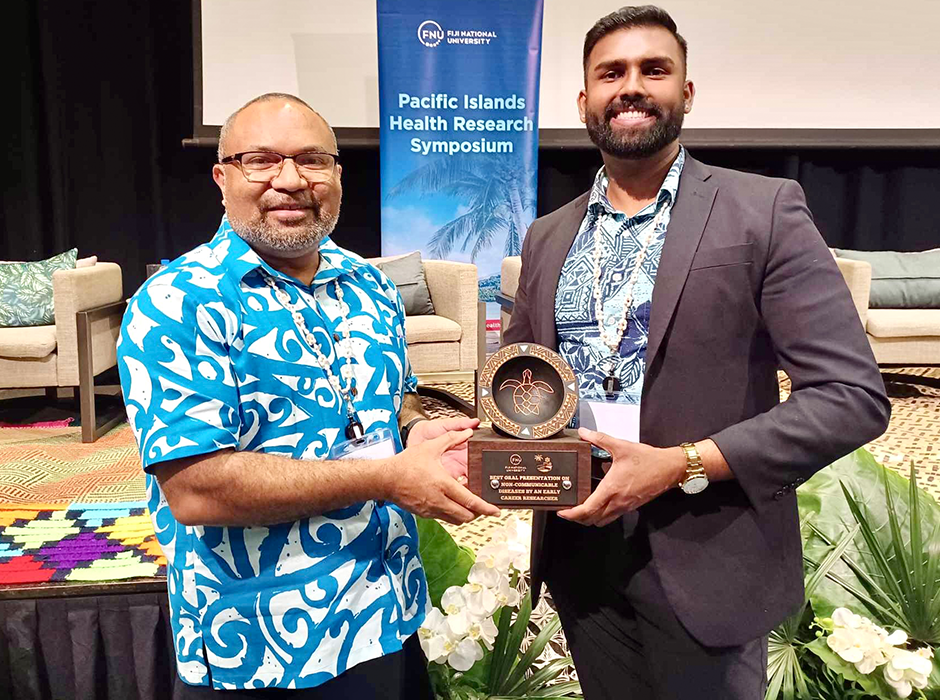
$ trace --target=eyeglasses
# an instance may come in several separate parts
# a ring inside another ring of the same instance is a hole
[[[311,184],[328,181],[333,175],[339,155],[323,152],[306,152],[294,155],[287,155],[269,151],[255,151],[234,154],[221,159],[220,164],[232,164],[239,168],[246,180],[253,182],[269,182],[280,175],[285,159],[292,159],[298,172],[304,180]]]

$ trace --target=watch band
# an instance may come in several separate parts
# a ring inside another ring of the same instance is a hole
[[[680,445],[686,457],[686,470],[684,478],[679,482],[678,486],[687,493],[696,493],[707,486],[708,481],[701,456],[693,443],[686,442]],[[694,480],[696,488],[689,490],[689,482]]]
[[[414,418],[406,424],[400,429],[401,439],[403,448],[407,447],[408,438],[411,431],[416,424],[422,421],[429,420],[429,418],[423,416],[419,416]]]

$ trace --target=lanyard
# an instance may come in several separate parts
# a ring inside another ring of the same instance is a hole
[[[619,357],[619,347],[628,326],[630,309],[632,308],[634,288],[651,244],[664,215],[670,207],[669,202],[664,202],[648,227],[641,249],[636,256],[631,274],[627,284],[620,317],[613,332],[608,334],[605,328],[601,282],[601,259],[604,253],[603,234],[600,222],[596,222],[594,231],[593,286],[594,307],[600,338],[611,354],[608,360],[610,367],[603,384],[606,393],[612,393],[620,390],[620,382],[615,373],[617,361]]]
[[[264,281],[273,292],[275,298],[291,314],[296,327],[315,355],[318,364],[326,374],[329,382],[336,392],[340,395],[346,406],[348,423],[345,431],[346,437],[350,439],[362,437],[364,433],[363,426],[356,413],[353,402],[358,393],[354,383],[352,360],[352,349],[348,318],[348,307],[343,300],[343,292],[338,280],[334,279],[334,287],[340,308],[342,333],[345,347],[345,363],[341,372],[345,380],[345,386],[333,372],[328,358],[312,333],[308,330],[301,311],[307,305],[299,301],[295,304],[291,302],[288,293],[279,287],[273,277],[262,270]],[[339,335],[333,334],[334,349],[339,350]]]

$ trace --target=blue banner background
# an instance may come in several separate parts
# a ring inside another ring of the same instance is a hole
[[[524,233],[535,216],[538,133],[538,102],[543,0],[470,0],[456,3],[448,0],[378,0],[378,33],[383,256],[421,250],[423,257],[476,262],[481,280],[481,298],[489,302],[498,287],[499,267],[503,256],[519,254]],[[459,119],[483,121],[481,130],[458,130]],[[483,104],[484,109],[471,108],[480,97],[505,100],[503,104]],[[511,130],[499,131],[500,121]],[[487,316],[498,317],[492,308]]]

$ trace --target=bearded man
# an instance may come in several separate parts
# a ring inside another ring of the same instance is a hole
[[[625,7],[599,20],[586,35],[583,54],[584,88],[577,97],[580,116],[604,160],[590,191],[553,213],[534,222],[523,244],[521,275],[505,343],[536,342],[558,350],[578,375],[581,404],[602,404],[593,415],[616,415],[610,435],[582,429],[581,436],[595,445],[599,482],[586,503],[548,517],[536,512],[533,531],[532,585],[537,592],[544,578],[557,606],[586,698],[759,700],[766,689],[767,633],[803,602],[801,546],[795,488],[814,472],[884,432],[890,410],[879,373],[849,293],[830,252],[815,227],[799,184],[703,165],[678,143],[684,115],[692,109],[695,89],[686,72],[687,46],[669,15],[659,7]],[[783,368],[792,380],[792,396],[780,404],[776,369]]]
[[[166,557],[171,618],[180,686],[173,698],[231,698],[432,698],[425,660],[415,635],[428,605],[426,581],[419,556],[415,514],[459,523],[499,511],[464,489],[467,441],[476,419],[428,420],[423,413],[406,353],[403,304],[394,286],[379,270],[329,240],[339,216],[342,188],[335,135],[322,117],[295,96],[266,93],[234,113],[223,126],[213,178],[221,190],[226,213],[215,236],[148,280],[130,301],[119,341],[119,368],[129,420],[135,432],[146,476],[153,524]]]

